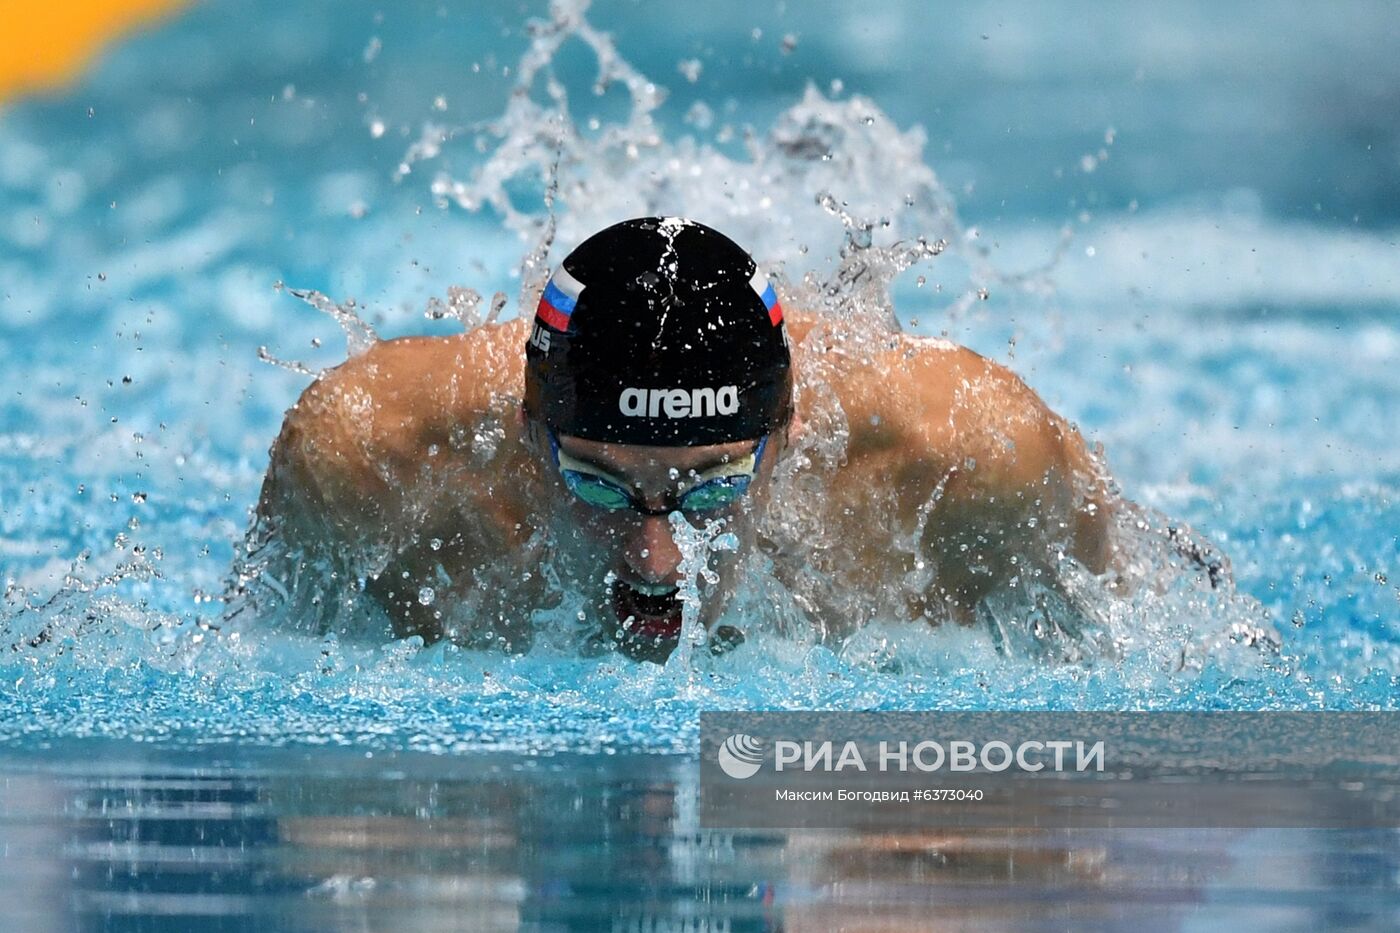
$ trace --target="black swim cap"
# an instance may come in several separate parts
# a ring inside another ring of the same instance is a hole
[[[717,444],[766,436],[789,420],[792,406],[791,360],[777,296],[750,256],[726,236],[706,226],[679,218],[644,218],[622,222],[593,235],[567,256],[543,291],[526,353],[525,410],[560,433],[603,442],[664,446]]]

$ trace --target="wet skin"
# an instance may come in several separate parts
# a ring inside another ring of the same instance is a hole
[[[259,506],[259,514],[288,544],[311,552],[376,547],[391,556],[365,589],[387,611],[398,633],[457,637],[443,610],[464,602],[472,618],[528,619],[529,610],[546,600],[541,562],[558,558],[571,591],[584,593],[604,636],[633,656],[662,660],[676,644],[658,599],[620,600],[617,591],[651,594],[678,582],[680,557],[667,517],[595,509],[575,499],[560,480],[542,430],[519,410],[528,321],[513,321],[446,338],[404,338],[382,343],[319,378],[290,410],[274,447]],[[1052,412],[1014,374],[962,347],[904,335],[887,335],[855,354],[846,336],[791,311],[787,322],[798,380],[816,374],[832,393],[799,390],[797,419],[771,439],[749,493],[719,514],[741,547],[712,559],[720,581],[703,591],[701,620],[712,632],[750,548],[769,554],[777,578],[789,585],[815,566],[836,591],[911,617],[968,622],[979,599],[1030,574],[1052,575],[1057,555],[1072,557],[1097,574],[1114,562],[1107,529],[1113,497],[1077,431]],[[755,441],[691,448],[638,447],[560,437],[561,450],[628,482],[650,509],[667,507],[707,465],[751,452]],[[842,463],[825,468],[803,443],[804,433],[831,430],[834,424],[849,430]],[[781,508],[816,510],[821,549],[815,553],[781,531]],[[820,473],[820,493],[784,500],[772,495],[774,470]],[[889,581],[905,579],[916,562],[929,570],[927,587],[892,597]],[[917,556],[893,545],[897,535],[916,537]],[[437,599],[425,606],[417,594],[431,580]],[[832,420],[831,394],[839,401],[838,420]],[[808,610],[826,612],[819,595]]]

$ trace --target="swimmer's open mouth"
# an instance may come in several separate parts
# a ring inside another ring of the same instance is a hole
[[[682,605],[676,587],[664,588],[657,587],[654,592],[643,592],[620,580],[614,583],[612,589],[612,606],[625,636],[659,642],[679,639],[682,623]]]

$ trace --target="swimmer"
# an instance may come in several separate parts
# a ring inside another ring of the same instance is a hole
[[[838,324],[782,307],[771,284],[743,249],[709,226],[671,217],[621,222],[592,236],[566,257],[546,285],[533,318],[481,326],[462,335],[387,340],[317,378],[288,413],[271,455],[254,526],[296,558],[266,581],[289,602],[292,616],[322,618],[339,582],[386,617],[397,635],[520,648],[529,642],[530,615],[552,592],[577,595],[593,644],[661,662],[676,648],[681,632],[682,554],[671,523],[675,512],[696,527],[720,518],[739,545],[711,556],[713,576],[700,582],[700,618],[716,652],[743,640],[740,628],[718,623],[735,586],[759,564],[804,598],[802,608],[827,630],[849,624],[862,607],[933,622],[971,623],[988,595],[1037,580],[1054,587],[1060,563],[1069,560],[1098,575],[1114,564],[1109,525],[1115,497],[1079,434],[1009,370],[952,343],[890,332],[862,353],[851,352]],[[821,470],[809,431],[848,431],[841,461]],[[794,392],[818,367],[838,407],[822,409],[821,392]]]

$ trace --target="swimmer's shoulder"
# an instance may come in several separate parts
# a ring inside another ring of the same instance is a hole
[[[378,342],[368,350],[321,374],[304,392],[289,411],[272,452],[273,465],[296,461],[308,472],[335,477],[366,494],[390,477],[411,478],[434,443],[446,452],[450,438],[471,430],[497,407],[519,397],[523,374],[522,347],[527,335],[525,322],[515,320],[506,323],[485,325],[467,333],[442,337],[404,337]]]
[[[490,393],[516,391],[523,382],[523,348],[527,332],[527,322],[517,319],[504,323],[483,325],[465,333],[447,336],[409,336],[380,341],[363,353],[326,372],[307,391],[313,396],[359,389],[375,391],[386,400],[400,397],[412,401],[423,395],[455,408],[459,399],[466,402]]]
[[[851,433],[850,455],[916,460],[938,471],[970,462],[981,463],[983,477],[998,484],[1028,485],[1064,459],[1065,424],[1018,375],[1004,365],[947,339],[896,332],[879,337],[871,358],[841,371],[839,384],[833,386],[845,410]],[[799,358],[838,346],[842,338],[823,326],[815,316],[799,312],[791,315],[790,336]]]
[[[1057,414],[1010,368],[948,340],[891,333],[873,359],[846,370],[833,388],[842,403],[850,433],[846,464],[832,489],[834,502],[855,512],[866,489],[895,489],[901,503],[913,510],[928,501],[932,488],[942,489],[940,520],[990,540],[1025,519],[1026,513],[1067,523],[1072,530],[1072,553],[1096,574],[1110,565],[1111,551],[1107,522],[1115,499],[1107,475],[1075,427]],[[802,323],[802,335],[824,341],[827,337],[808,320]],[[830,347],[805,347],[798,357]]]
[[[523,348],[527,323],[518,319],[503,323],[484,325],[466,333],[442,337],[410,336],[378,342],[366,351],[323,373],[302,395],[294,410],[339,418],[353,417],[383,433],[399,430],[430,431],[432,424],[468,420],[489,408],[494,398],[504,395],[518,398],[523,380]]]

